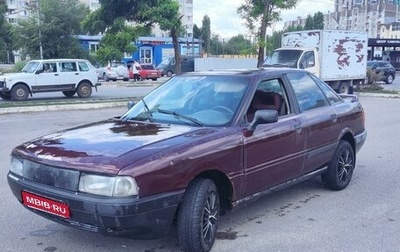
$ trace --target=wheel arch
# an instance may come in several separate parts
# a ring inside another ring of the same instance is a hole
[[[83,83],[89,83],[93,88],[94,86],[94,84],[92,83],[93,82],[88,79],[84,79],[80,80],[78,84],[76,86],[77,89],[79,85]]]
[[[227,176],[222,172],[218,170],[208,170],[199,174],[191,180],[191,181],[188,185],[188,186],[195,180],[199,178],[204,178],[212,180],[215,184],[218,190],[220,200],[220,204],[221,208],[225,212],[232,209],[231,199],[232,197],[233,191],[233,187],[231,182]]]
[[[350,132],[346,132],[341,138],[340,140],[348,141],[351,146],[355,154],[356,152],[355,140],[353,134]]]
[[[16,82],[15,85],[14,83],[10,90],[12,90],[12,88],[15,88],[13,87],[20,84],[25,86],[28,90],[30,95],[32,96],[32,90],[30,86],[25,82],[21,81],[18,81],[20,82]]]

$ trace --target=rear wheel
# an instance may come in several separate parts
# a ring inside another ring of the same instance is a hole
[[[179,209],[177,222],[179,243],[183,251],[200,252],[211,250],[217,234],[217,224],[219,217],[219,198],[218,191],[215,184],[212,180],[202,178],[195,180],[188,186]]]
[[[339,87],[339,93],[342,94],[350,94],[350,85],[348,83],[344,82],[340,84]]]
[[[22,84],[17,84],[15,85],[14,85],[11,91],[11,96],[13,100],[20,101],[28,99],[29,91],[26,85]]]
[[[73,97],[75,95],[76,91],[64,91],[62,92],[64,95],[65,96],[69,98]]]
[[[394,80],[394,76],[390,74],[387,76],[385,83],[386,81],[386,84],[392,84],[393,80]]]
[[[341,190],[345,188],[350,183],[355,165],[355,156],[354,151],[351,145],[346,141],[341,140],[336,150],[326,173],[322,175],[322,178],[329,188],[335,190]]]
[[[92,88],[90,84],[87,82],[83,82],[79,84],[77,89],[77,93],[80,98],[86,98],[90,97],[92,92]]]
[[[0,98],[4,99],[5,100],[11,100],[12,98],[10,92],[0,92]]]

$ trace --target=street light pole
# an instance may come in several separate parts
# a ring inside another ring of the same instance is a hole
[[[40,59],[43,59],[43,52],[42,41],[41,28],[40,11],[40,0],[37,0],[37,4],[38,20],[39,36],[39,45]]]

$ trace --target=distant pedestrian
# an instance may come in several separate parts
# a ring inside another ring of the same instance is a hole
[[[132,70],[133,76],[134,81],[139,81],[141,79],[140,76],[139,72],[140,68],[140,65],[135,59],[132,64]]]

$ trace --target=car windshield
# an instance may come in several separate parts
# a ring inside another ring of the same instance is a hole
[[[121,119],[126,120],[149,121],[157,123],[182,124],[187,124],[195,126],[212,126],[216,127],[227,126],[231,124],[236,114],[248,87],[248,79],[243,76],[202,76],[204,75],[192,76],[178,76],[174,77],[150,93],[123,115]]]
[[[156,67],[160,68],[159,67],[167,66],[170,62],[172,58],[163,58],[163,59],[160,64]]]
[[[34,62],[29,62],[25,65],[21,71],[27,73],[34,73],[37,68],[39,64],[39,62],[33,61]]]
[[[124,66],[126,65],[122,62],[111,62],[110,66],[113,67]]]
[[[295,68],[298,60],[299,59],[302,52],[301,50],[277,50],[279,51],[274,51],[271,56],[266,59],[263,65],[266,66],[271,67],[269,66],[288,67]]]
[[[372,67],[374,63],[375,62],[368,61],[367,64],[368,67]]]

